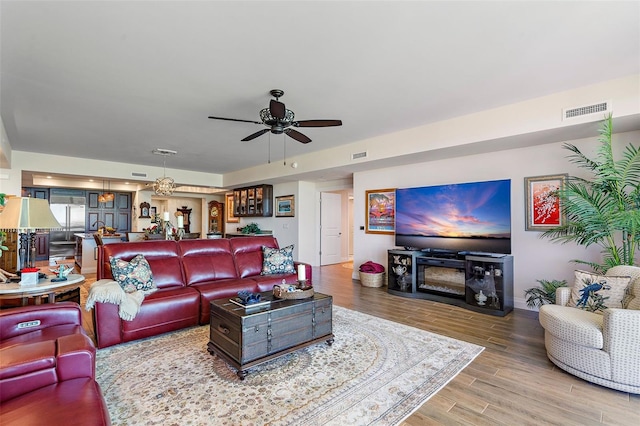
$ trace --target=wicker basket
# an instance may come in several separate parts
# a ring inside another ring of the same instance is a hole
[[[359,273],[360,279],[362,286],[367,287],[382,287],[384,284],[385,272],[377,273],[369,273],[360,271]]]
[[[276,284],[273,288],[273,294],[275,298],[282,299],[295,300],[302,299],[306,299],[314,296],[314,291],[313,286],[301,291],[288,292]]]

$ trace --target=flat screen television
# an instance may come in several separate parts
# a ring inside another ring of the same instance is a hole
[[[419,249],[430,249],[434,251],[496,253],[511,254],[511,235],[510,180],[489,181],[396,189],[395,241],[397,246]]]

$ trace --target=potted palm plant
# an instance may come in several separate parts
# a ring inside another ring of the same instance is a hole
[[[568,159],[579,167],[588,170],[592,175],[591,179],[569,176],[565,186],[556,193],[566,213],[567,220],[564,224],[544,232],[541,237],[550,239],[555,242],[565,243],[574,242],[585,247],[596,244],[602,247],[602,263],[574,260],[574,262],[588,265],[597,272],[604,272],[615,265],[633,265],[640,246],[640,149],[632,144],[628,144],[620,155],[614,155],[612,143],[612,116],[608,115],[600,128],[599,146],[593,159],[586,156],[576,146],[567,143],[562,146],[571,152]]]

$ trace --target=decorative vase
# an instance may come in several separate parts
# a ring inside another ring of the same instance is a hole
[[[487,296],[485,295],[484,294],[482,290],[481,289],[479,293],[475,295],[475,298],[480,306],[484,306],[487,299]]]

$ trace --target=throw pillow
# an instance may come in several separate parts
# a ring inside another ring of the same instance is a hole
[[[631,276],[631,281],[626,290],[622,303],[623,309],[640,310],[640,267],[625,265],[620,265],[610,268],[606,273],[607,276]]]
[[[294,267],[293,254],[294,244],[280,249],[275,249],[264,246],[262,247],[263,255],[263,265],[261,275],[280,274],[291,274],[296,272]]]
[[[575,279],[569,304],[571,306],[583,309],[588,311],[600,313],[605,309],[610,308],[622,308],[622,301],[624,297],[626,289],[630,282],[630,277],[626,276],[607,276],[594,273],[577,270],[575,272]]]
[[[132,293],[139,290],[147,294],[154,292],[157,288],[154,283],[151,269],[149,263],[142,254],[138,254],[128,262],[118,258],[110,257],[110,261],[112,273],[114,280],[118,282],[125,292]]]

